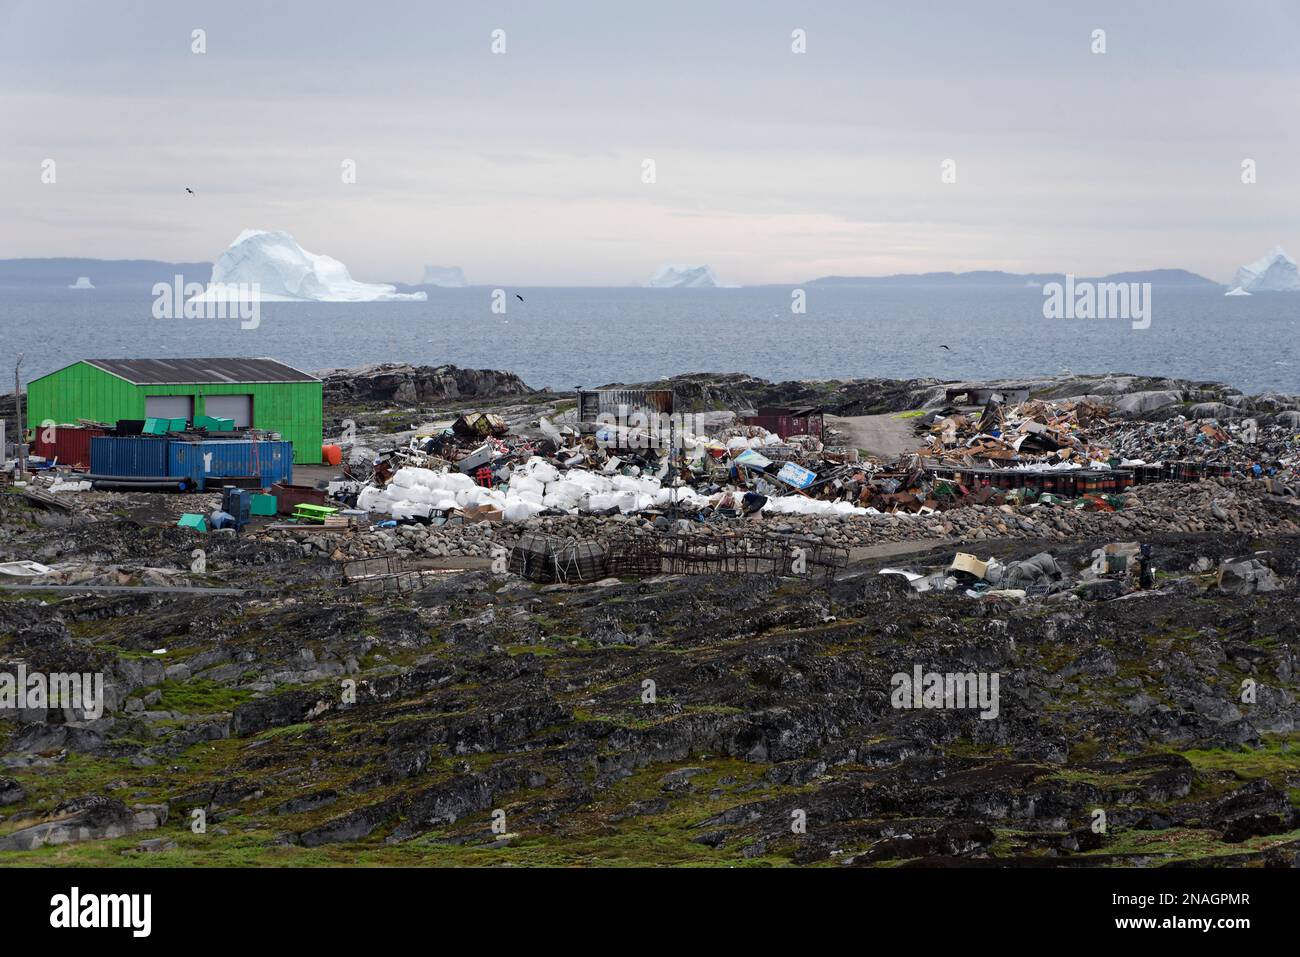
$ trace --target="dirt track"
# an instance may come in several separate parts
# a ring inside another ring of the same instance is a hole
[[[825,425],[839,431],[844,437],[842,444],[861,449],[870,455],[891,459],[914,448],[919,444],[912,431],[913,419],[899,419],[896,412],[891,414],[842,417],[830,415],[825,415]]]

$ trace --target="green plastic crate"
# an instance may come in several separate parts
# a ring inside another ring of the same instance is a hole
[[[275,496],[262,494],[254,494],[251,498],[250,506],[252,515],[263,516],[275,516],[277,513],[277,500]]]
[[[142,430],[143,434],[158,435],[162,435],[167,433],[170,428],[170,419],[146,418],[144,426]]]
[[[178,527],[188,528],[205,533],[208,531],[207,520],[205,516],[201,514],[189,513],[184,513],[177,522]]]
[[[234,431],[235,425],[233,419],[214,417],[204,415],[194,418],[194,424],[195,428],[205,429],[210,432],[227,432]]]
[[[292,517],[298,520],[323,523],[327,517],[335,513],[339,510],[332,507],[307,504],[299,504],[295,509]]]
[[[183,418],[171,418],[169,421],[169,430],[175,432],[184,432],[187,426],[187,419]]]

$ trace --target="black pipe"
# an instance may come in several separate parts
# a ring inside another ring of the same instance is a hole
[[[178,481],[183,478],[164,475],[151,476],[147,475],[116,475],[92,473],[86,473],[81,476],[81,480],[97,481],[98,480],[118,482],[147,482]]]
[[[97,479],[92,481],[92,489],[98,491],[119,491],[123,492],[138,491],[184,492],[188,489],[186,480],[168,479],[157,479],[141,481],[123,481],[108,479]]]

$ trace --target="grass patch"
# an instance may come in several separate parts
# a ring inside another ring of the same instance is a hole
[[[167,681],[155,686],[162,696],[155,709],[191,714],[205,714],[231,711],[239,704],[250,699],[253,693],[249,691],[241,691],[213,681],[204,679],[193,679],[185,682]]]

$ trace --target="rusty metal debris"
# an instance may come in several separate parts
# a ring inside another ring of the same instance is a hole
[[[396,556],[386,555],[372,558],[358,559],[341,563],[340,570],[343,584],[357,594],[414,591],[420,587],[423,578],[419,571],[407,569]]]

